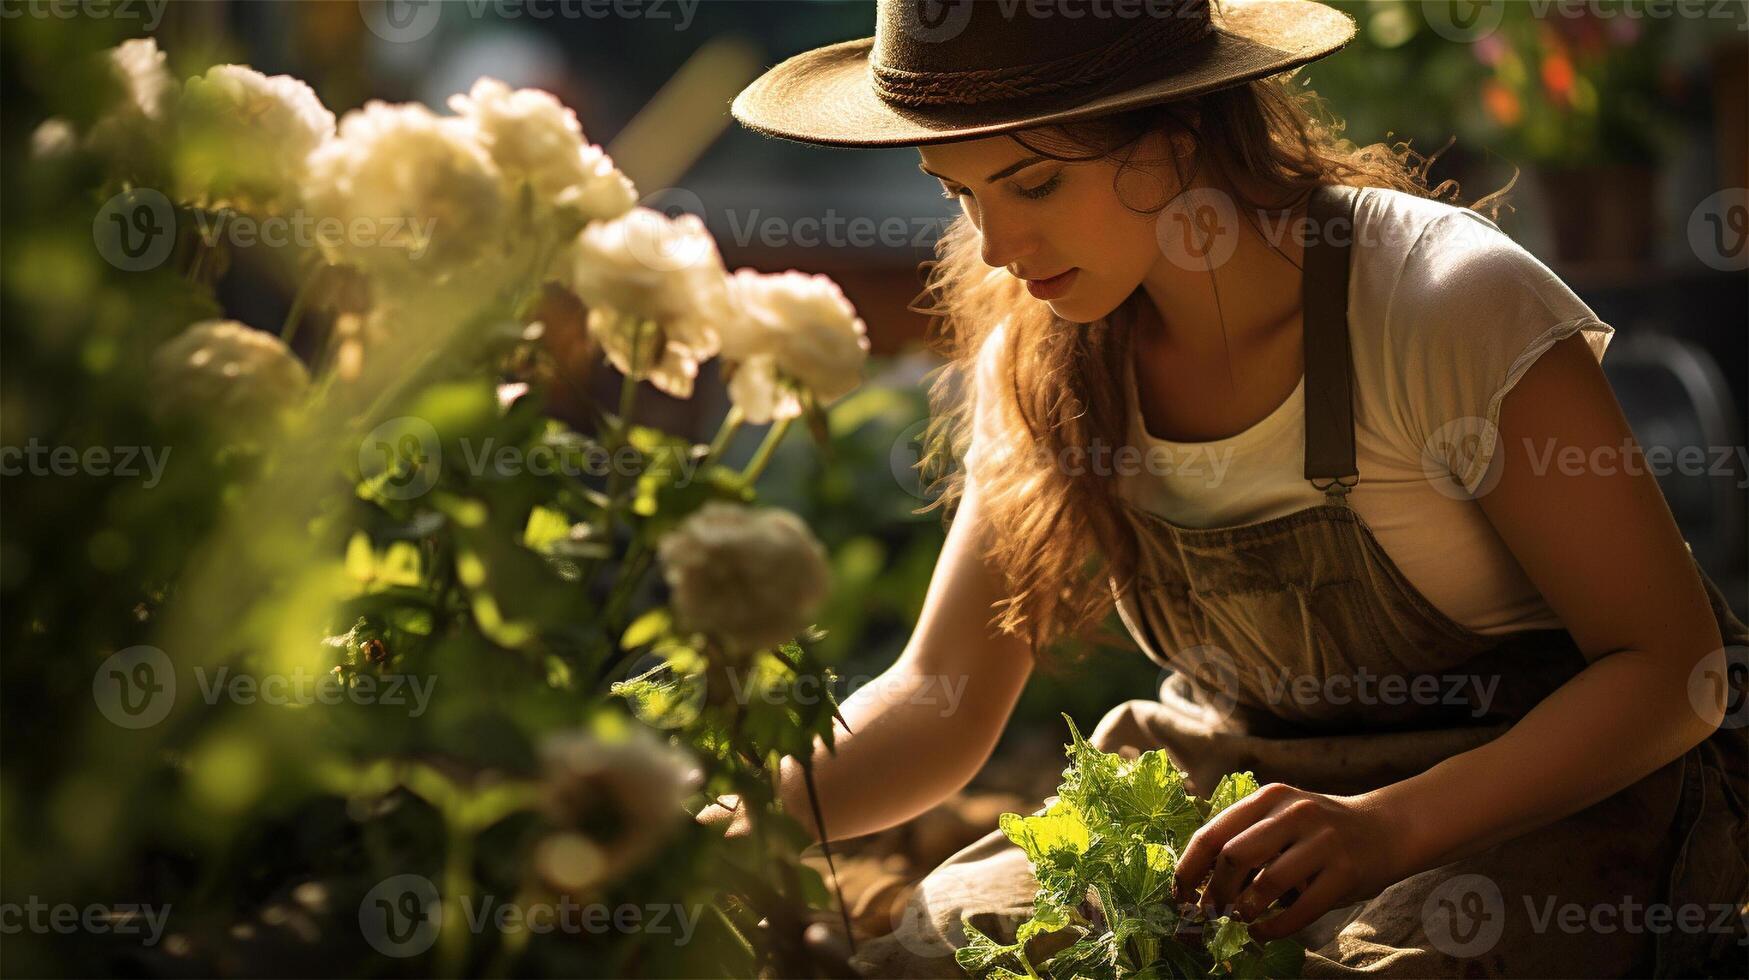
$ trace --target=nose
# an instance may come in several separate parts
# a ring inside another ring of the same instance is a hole
[[[1021,216],[1012,212],[1003,213],[987,208],[978,223],[981,239],[981,258],[989,266],[995,268],[1007,268],[1012,272],[1015,265],[1034,253],[1037,249],[1038,237],[1036,230]]]

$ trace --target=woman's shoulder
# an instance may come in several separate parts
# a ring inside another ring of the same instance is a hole
[[[1359,189],[1355,203],[1356,251],[1376,262],[1403,263],[1414,253],[1427,251],[1431,242],[1443,249],[1459,244],[1496,247],[1513,242],[1491,219],[1467,207],[1389,187],[1365,187]]]
[[[1419,453],[1433,433],[1452,420],[1471,417],[1493,420],[1503,395],[1543,351],[1563,337],[1583,332],[1600,359],[1613,331],[1556,273],[1487,218],[1469,209],[1391,189],[1368,188],[1357,204],[1357,249],[1351,271],[1349,326],[1355,337],[1350,351],[1361,388],[1382,393],[1376,403],[1388,413],[1406,453]]]
[[[1548,266],[1483,215],[1468,208],[1390,188],[1365,188],[1356,204],[1356,297],[1371,304],[1379,328],[1426,334],[1430,325],[1438,322],[1472,337],[1509,322],[1549,322],[1591,315],[1591,311]]]

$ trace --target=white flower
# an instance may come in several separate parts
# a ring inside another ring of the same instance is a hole
[[[178,107],[178,190],[183,199],[205,207],[222,206],[253,213],[281,213],[297,205],[311,153],[334,135],[335,118],[306,83],[287,75],[266,76],[243,65],[219,65],[186,82]]]
[[[30,155],[33,160],[49,162],[64,159],[77,150],[78,140],[76,130],[68,120],[62,117],[52,117],[43,121],[32,133]]]
[[[587,145],[575,114],[549,93],[534,89],[513,89],[497,79],[481,77],[467,95],[452,95],[447,104],[476,128],[478,137],[508,181],[530,184],[539,208],[564,207],[584,221],[610,220],[625,214],[636,203],[636,187],[619,171],[598,145]]]
[[[305,393],[310,381],[305,367],[278,337],[230,320],[200,320],[161,346],[152,356],[149,377],[153,390],[153,411],[161,420],[198,418],[223,431],[234,432],[273,422],[281,412],[295,404]]]
[[[809,275],[794,270],[768,275],[744,267],[729,278],[728,284],[735,315],[723,326],[721,352],[726,364],[730,397],[748,420],[757,423],[796,416],[801,409],[791,386],[797,384],[810,390],[820,403],[826,404],[859,386],[869,347],[865,325],[835,282],[825,275]]]
[[[717,247],[700,219],[687,213],[674,220],[655,210],[638,207],[617,220],[589,224],[573,247],[572,288],[589,307],[588,328],[616,368],[636,378],[648,378],[656,387],[678,398],[690,397],[699,364],[715,355],[720,344],[718,330],[731,316],[723,264]]]
[[[488,296],[517,270],[504,257],[501,220],[506,209],[498,170],[465,122],[452,117],[439,117],[417,104],[394,105],[375,100],[341,118],[338,137],[322,145],[309,158],[305,199],[320,216],[339,219],[342,235],[319,235],[332,260],[347,263],[399,287],[419,288],[465,276],[472,280],[475,295]]]
[[[711,634],[733,653],[770,648],[793,638],[807,626],[813,612],[827,594],[831,575],[824,548],[803,521],[793,513],[777,508],[752,508],[717,500],[704,504],[660,540],[657,555],[672,594],[671,601],[681,628]]]
[[[118,97],[93,125],[87,137],[88,147],[110,159],[115,165],[137,176],[151,173],[150,165],[167,142],[164,130],[176,84],[166,67],[166,56],[151,37],[124,41],[104,53],[108,71],[117,89]]]
[[[642,724],[621,722],[600,734],[575,729],[548,735],[541,744],[543,810],[549,822],[562,830],[577,830],[598,847],[605,866],[591,867],[591,874],[610,879],[640,863],[687,820],[686,800],[699,784],[700,772],[695,762]],[[611,836],[603,837],[601,827],[612,828]]]

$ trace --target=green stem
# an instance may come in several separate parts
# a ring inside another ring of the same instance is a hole
[[[768,463],[777,445],[783,438],[793,420],[785,417],[772,425],[752,459],[742,474],[743,480],[750,485],[756,481]]]
[[[458,977],[462,975],[468,944],[467,924],[462,902],[472,897],[473,884],[471,871],[473,843],[469,830],[451,823],[445,868],[442,900],[443,912],[439,927],[438,943],[440,975]]]
[[[609,454],[610,473],[607,489],[608,503],[602,514],[601,528],[604,538],[611,529],[614,515],[621,505],[623,475],[613,459],[620,447],[626,444],[637,391],[640,348],[648,321],[639,321],[633,329],[633,341],[626,371],[623,376],[618,408],[618,416],[604,441]]]
[[[318,278],[320,272],[314,272],[304,276],[294,294],[292,302],[280,332],[280,338],[287,348],[291,348],[293,340],[300,325],[309,300],[313,282]]]
[[[732,405],[726,414],[700,466],[701,471],[717,460],[743,422],[743,416],[739,406]]]
[[[637,590],[647,572],[654,553],[638,540],[634,539],[620,567],[620,574],[604,608],[602,619],[617,644],[617,637],[624,629],[625,606]],[[597,684],[605,680],[636,651],[613,649],[603,660],[597,671]]]
[[[190,282],[199,285],[201,281],[201,275],[205,259],[211,248],[197,236],[194,246],[195,253],[187,277]]]
[[[633,539],[622,562],[622,574],[604,611],[604,621],[617,628],[618,619],[624,615],[624,606],[628,603],[648,565],[652,552],[638,539]]]

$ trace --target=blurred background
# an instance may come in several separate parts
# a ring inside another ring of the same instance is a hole
[[[728,266],[825,273],[841,284],[867,324],[874,357],[868,385],[833,408],[834,453],[825,460],[803,439],[787,440],[765,473],[763,496],[802,515],[830,550],[835,576],[821,651],[852,682],[875,675],[898,655],[914,624],[944,532],[911,470],[927,408],[923,390],[940,363],[925,347],[926,319],[910,311],[938,233],[953,214],[933,180],[917,173],[915,149],[841,151],[764,138],[732,123],[729,100],[764,68],[807,48],[873,33],[873,0],[705,0],[699,3],[474,2],[211,2],[117,5],[80,23],[102,43],[155,35],[179,79],[229,60],[306,79],[338,115],[373,98],[423,102],[436,109],[482,74],[555,92],[655,208],[699,214],[718,241]],[[1454,5],[1374,0],[1334,3],[1357,18],[1361,34],[1349,49],[1301,73],[1328,100],[1357,144],[1406,141],[1423,154],[1440,154],[1428,181],[1458,180],[1468,202],[1517,179],[1497,224],[1551,267],[1619,333],[1604,364],[1640,441],[1645,447],[1740,447],[1749,392],[1749,199],[1749,5],[1723,2],[1630,17],[1623,5],[1471,4],[1467,20],[1453,21]],[[1117,701],[1150,696],[1159,677],[1112,619],[1105,640],[1069,672],[1043,674],[1030,686],[994,762],[973,787],[1006,807],[1050,791],[1060,774],[1060,710],[1088,729]],[[1708,453],[1703,468],[1661,476],[1664,491],[1695,554],[1745,616],[1745,486],[1741,456]],[[896,883],[944,858],[996,812],[989,804],[893,832],[872,867]],[[729,402],[709,362],[692,400],[671,400],[647,386],[638,395],[640,417],[706,441]],[[222,286],[226,314],[256,325],[281,323],[292,296],[241,258]],[[29,99],[6,99],[6,138],[23,140],[42,120]],[[50,65],[30,65],[32,45],[7,44],[20,78],[54,78]],[[10,2],[4,32],[57,30],[52,14],[21,20]],[[764,427],[746,426],[729,455],[750,456]],[[870,906],[893,902],[901,892],[869,885]],[[617,375],[590,380],[611,404]]]

